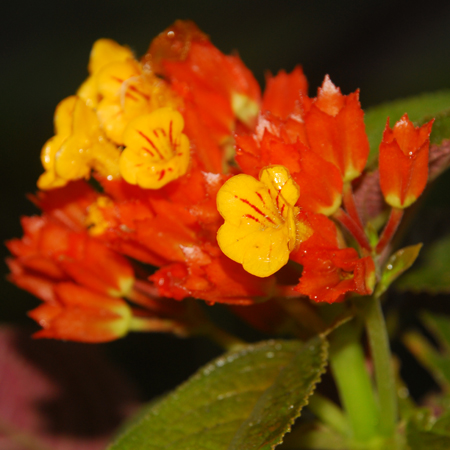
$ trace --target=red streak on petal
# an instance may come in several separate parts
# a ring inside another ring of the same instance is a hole
[[[128,92],[126,92],[125,97],[126,97],[135,101],[137,101],[137,98]]]
[[[145,147],[141,147],[142,149],[146,151],[153,157],[154,157],[154,155],[151,151],[151,150]]]
[[[162,170],[160,173],[160,175],[158,179],[159,182],[162,178],[163,178],[165,174],[165,170]]]
[[[280,212],[282,216],[285,206],[285,204],[283,204]]]
[[[163,159],[165,158],[163,156],[153,142],[143,133],[139,130],[137,130],[137,133],[147,141],[157,153],[160,158]]]
[[[266,218],[268,221],[275,225],[275,223],[270,217],[265,215],[261,210],[254,205],[252,204],[246,199],[241,198],[237,196],[234,196],[244,203],[248,205],[253,209],[259,214]]]
[[[111,78],[115,81],[120,82],[118,83],[123,83],[124,81],[124,80],[115,76],[111,76]]]
[[[129,90],[130,90],[142,96],[144,99],[149,100],[150,98],[150,96],[144,93],[138,89],[134,86],[130,85],[132,86],[129,86]]]
[[[153,133],[155,136],[155,137],[159,138],[159,136],[156,129],[155,130],[154,128]]]
[[[279,208],[279,199],[280,191],[278,191],[276,198],[276,204],[278,210]]]
[[[260,220],[259,220],[255,217],[249,214],[244,214],[246,215],[242,216],[253,220],[256,221],[256,222],[261,224]]]
[[[170,166],[167,170],[170,172],[174,171],[173,170]]]
[[[259,192],[256,192],[256,194],[260,199],[261,201],[265,206],[265,202],[262,196]]]
[[[169,139],[171,144],[173,145],[173,141],[172,130],[173,121],[171,119],[169,126]]]

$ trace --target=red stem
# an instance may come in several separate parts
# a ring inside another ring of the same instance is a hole
[[[345,182],[343,189],[343,203],[348,214],[353,220],[357,226],[364,230],[364,226],[362,222],[358,211],[356,207],[352,187],[350,182]]]
[[[333,215],[332,217],[343,225],[359,244],[361,248],[371,251],[371,247],[366,235],[362,227],[356,223],[354,219],[341,208],[339,208]]]
[[[152,297],[159,297],[159,292],[157,288],[148,282],[141,279],[136,279],[134,284],[134,288]]]
[[[392,208],[388,221],[385,227],[376,247],[376,253],[380,255],[389,243],[394,235],[400,223],[404,213],[404,210],[399,208]]]

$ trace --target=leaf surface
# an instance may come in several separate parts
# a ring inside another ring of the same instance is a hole
[[[407,441],[411,450],[448,450],[450,447],[450,412],[445,412],[436,421],[432,416],[430,412],[426,410],[418,410],[409,420],[406,429]]]
[[[402,290],[416,292],[426,292],[431,294],[446,293],[450,293],[450,236],[448,236],[437,242],[425,250],[422,264],[417,268],[410,271],[399,280],[397,287]]]
[[[397,251],[390,257],[383,270],[380,281],[377,287],[376,294],[378,296],[385,292],[390,285],[402,274],[413,265],[420,251],[422,244],[415,244],[417,245],[408,246]]]
[[[180,450],[271,449],[280,442],[307,401],[326,366],[327,352],[327,341],[322,337],[317,336],[304,344],[298,341],[269,341],[247,346],[237,351],[227,353],[201,369],[190,379],[150,409],[140,421],[129,428],[111,445],[110,450],[148,450],[175,449]]]

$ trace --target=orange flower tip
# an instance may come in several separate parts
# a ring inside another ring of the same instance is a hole
[[[428,161],[429,141],[433,120],[416,128],[405,113],[391,130],[388,117],[380,146],[379,157],[380,179],[381,188],[386,201],[390,206],[400,209],[406,208],[416,201],[423,191],[426,185],[428,177]]]
[[[280,137],[280,128],[274,123],[268,119],[263,115],[259,115],[258,121],[255,132],[255,135],[258,141],[261,142],[266,131],[271,134],[277,137]]]
[[[190,143],[186,135],[182,133],[184,126],[184,120],[181,114],[169,107],[160,108],[149,114],[143,115],[131,121],[125,130],[124,135],[125,148],[120,157],[120,172],[122,176],[128,183],[136,185],[146,189],[158,189],[185,174],[188,170],[190,158]]]
[[[299,208],[295,207],[300,194],[299,188],[290,175],[288,170],[283,166],[269,166],[260,171],[259,181],[249,175],[241,174],[230,178],[219,191],[217,197],[217,207],[225,222],[218,231],[217,238],[219,246],[225,255],[231,259],[243,265],[244,269],[251,274],[260,277],[267,277],[275,273],[288,262],[290,253],[301,243],[311,236],[312,230],[309,224],[298,219]]]
[[[315,104],[320,110],[333,117],[337,115],[344,105],[344,97],[341,93],[340,89],[333,84],[329,76],[330,75],[326,75],[323,83],[321,88],[318,89],[318,94],[317,99]]]
[[[249,97],[243,94],[232,92],[231,102],[232,110],[237,118],[250,128],[253,128],[255,125],[257,117],[259,113],[259,104]]]

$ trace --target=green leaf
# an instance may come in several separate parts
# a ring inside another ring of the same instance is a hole
[[[450,387],[450,358],[446,355],[440,354],[421,334],[414,332],[409,332],[404,334],[402,340],[405,345],[416,358],[430,373],[436,381],[443,389],[448,390]]]
[[[383,270],[381,278],[376,290],[376,296],[379,296],[386,291],[389,286],[403,273],[413,265],[420,251],[422,244],[417,244],[415,245],[406,247],[397,251],[390,257]]]
[[[439,92],[423,94],[412,98],[402,99],[387,103],[368,109],[365,114],[365,124],[370,146],[370,151],[367,166],[372,169],[377,165],[378,149],[386,123],[388,116],[390,119],[390,125],[393,126],[401,117],[404,113],[408,113],[409,118],[414,122],[421,124],[436,116],[436,121],[433,126],[433,130],[431,136],[431,142],[439,144],[444,138],[450,138],[450,119],[448,113],[450,109],[450,90],[439,91]]]
[[[418,411],[410,417],[406,427],[406,431],[407,441],[411,450],[446,450],[450,449],[450,412],[445,412],[436,420],[429,411],[423,409]]]
[[[229,352],[201,369],[190,379],[150,409],[140,421],[129,428],[111,445],[110,450],[152,450],[169,449],[184,450],[193,449],[198,450],[253,449],[270,450],[281,442],[283,437],[308,401],[325,368],[327,357],[327,343],[324,337],[318,336],[307,342],[274,340],[244,347],[236,351]]]
[[[397,287],[402,290],[407,290],[418,293],[425,292],[432,294],[445,293],[450,293],[450,236],[447,236],[426,249],[424,253],[423,263],[417,268],[410,271],[399,280]]]
[[[450,357],[450,317],[446,316],[433,314],[429,312],[427,312],[421,315],[422,319],[430,330],[437,339],[439,343]]]
[[[450,139],[450,110],[446,110],[434,115],[435,120],[433,124],[432,133],[430,137],[430,143],[440,145],[444,139]],[[419,122],[420,125],[428,121],[432,117],[428,117],[423,120]],[[449,108],[448,104],[446,108]]]

